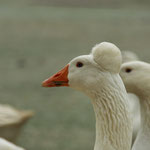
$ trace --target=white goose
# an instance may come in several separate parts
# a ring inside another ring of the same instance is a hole
[[[133,144],[137,136],[137,134],[140,128],[141,122],[140,108],[140,104],[139,99],[136,95],[132,93],[128,93],[129,98],[129,102],[130,110],[132,116],[133,122],[133,133],[132,142]],[[121,51],[122,57],[122,61],[123,63],[128,62],[139,60],[139,58],[134,52],[130,51]]]
[[[13,107],[8,105],[0,104],[0,137],[2,137],[12,142],[15,142],[22,128],[26,123],[34,114],[32,111],[24,110],[20,110],[16,109]]]
[[[128,105],[128,97],[125,88],[121,79],[119,75],[120,67],[122,62],[120,50],[113,44],[105,42],[103,42],[93,48],[91,54],[87,55],[80,56],[75,58],[63,69],[48,79],[44,81],[42,85],[45,87],[52,87],[69,86],[76,89],[81,91],[88,95],[92,99],[91,101],[93,105],[95,113],[96,119],[96,140],[94,150],[130,150],[131,146],[132,136],[132,125]]]
[[[132,150],[149,150],[150,148],[150,64],[138,61],[132,61],[134,62],[124,63],[122,66],[122,68],[120,74],[123,80],[127,90],[129,92],[135,93],[140,98],[141,114],[141,127],[134,144]]]
[[[0,150],[24,150],[24,149],[10,142],[11,141],[13,141],[14,142],[20,131],[22,126],[24,125],[27,120],[33,116],[33,112],[31,111],[21,111],[13,108],[13,107],[6,105],[2,105],[1,103],[0,108]],[[8,140],[10,141],[7,141]]]

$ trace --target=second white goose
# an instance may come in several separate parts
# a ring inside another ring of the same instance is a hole
[[[128,93],[129,99],[129,105],[132,118],[133,122],[133,131],[132,144],[133,144],[136,138],[141,126],[141,119],[140,108],[140,104],[138,96],[132,93]],[[130,51],[121,51],[122,57],[122,61],[123,63],[128,62],[139,60],[139,58],[134,52]]]
[[[122,66],[120,74],[123,80],[127,90],[129,92],[135,93],[140,98],[141,114],[141,127],[138,133],[137,137],[133,146],[132,150],[149,150],[150,148],[150,64],[144,62],[138,61],[132,61],[134,62],[124,63]]]

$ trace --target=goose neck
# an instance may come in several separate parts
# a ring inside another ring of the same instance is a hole
[[[142,98],[140,96],[140,100],[141,112],[141,117],[142,127],[144,131],[144,127],[145,129],[149,128],[150,130],[150,97],[146,97]]]
[[[93,90],[92,97],[92,103],[94,108],[96,119],[96,139],[95,146],[94,150],[129,150],[131,147],[132,129],[131,120],[127,106],[128,105],[127,100],[126,101],[127,95],[123,93],[125,92],[120,92],[116,89],[112,89],[111,87],[108,91],[108,88],[107,90],[103,88],[102,90],[97,92]]]

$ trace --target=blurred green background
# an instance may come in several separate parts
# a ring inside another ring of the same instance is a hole
[[[150,56],[150,2],[147,0],[128,0],[124,1],[116,0],[81,0],[25,0],[0,0],[0,68],[1,72],[0,81],[0,99],[1,103],[7,103],[21,109],[30,109],[35,111],[36,115],[27,125],[18,140],[17,144],[29,150],[82,150],[84,149],[89,150],[93,149],[95,137],[95,118],[92,106],[88,97],[79,92],[66,87],[58,88],[41,88],[41,82],[48,77],[62,68],[73,58],[79,55],[88,54],[93,46],[97,43],[104,41],[114,42],[121,50],[131,50],[137,53],[144,61],[149,61]]]

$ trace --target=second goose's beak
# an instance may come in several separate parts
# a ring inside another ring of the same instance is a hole
[[[65,86],[69,86],[68,81],[69,83],[68,76],[68,72],[69,64],[57,73],[52,76],[44,81],[43,80],[42,86],[45,87],[54,87]]]

